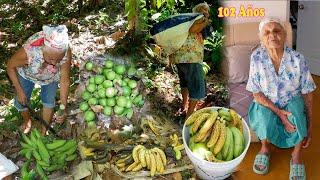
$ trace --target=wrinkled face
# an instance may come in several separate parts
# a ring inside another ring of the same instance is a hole
[[[46,64],[55,66],[57,64],[62,60],[65,55],[65,51],[61,50],[57,50],[53,48],[45,46],[44,45],[43,52],[44,60]]]
[[[260,38],[262,42],[263,45],[267,48],[283,48],[284,44],[286,40],[286,33],[282,26],[279,24],[274,22],[270,22],[265,25],[260,33]]]

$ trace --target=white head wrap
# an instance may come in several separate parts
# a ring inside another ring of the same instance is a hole
[[[210,9],[209,5],[205,2],[204,3],[200,3],[195,6],[192,10],[193,13],[199,13],[199,8],[202,7],[207,7],[205,8]]]
[[[277,23],[281,25],[283,29],[285,29],[284,26],[280,20],[281,19],[279,19],[275,17],[267,17],[263,19],[262,19],[259,25],[259,32],[261,32],[264,26],[269,23],[272,22],[273,22]]]
[[[67,50],[68,48],[69,41],[67,32],[69,31],[65,25],[61,25],[53,27],[44,25],[43,27],[44,37],[44,45],[46,46],[60,50]]]

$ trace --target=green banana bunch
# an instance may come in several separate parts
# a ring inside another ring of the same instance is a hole
[[[28,161],[24,163],[21,169],[21,176],[22,180],[34,180],[36,175],[34,170],[28,171],[29,166],[31,161],[29,159]]]
[[[227,159],[226,158],[228,154],[229,149],[231,145],[233,139],[233,135],[232,132],[229,127],[226,127],[226,139],[223,147],[221,151],[219,152],[223,152],[221,154],[223,159]]]
[[[220,117],[226,120],[227,121],[231,121],[231,117],[230,112],[226,109],[223,108],[218,111]]]
[[[47,142],[37,129],[33,129],[29,136],[21,133],[22,139],[20,142],[22,148],[18,154],[25,157],[28,161],[22,166],[21,173],[22,179],[34,179],[35,173],[37,173],[41,179],[47,179],[45,172],[55,171],[63,168],[66,166],[66,162],[74,160],[77,156],[76,152],[77,148],[77,144],[75,140],[52,140],[49,144]],[[30,163],[34,158],[36,165],[35,170],[28,172],[28,168]]]
[[[209,108],[205,108],[195,112],[189,117],[185,123],[189,128],[190,139],[188,144],[190,149],[194,149],[195,143],[201,142],[206,144],[206,148],[207,146],[213,154],[208,156],[207,160],[215,162],[229,161],[241,155],[244,150],[245,146],[243,131],[242,122],[241,118],[235,111],[231,109],[223,108],[216,110]]]
[[[240,156],[244,149],[244,139],[243,135],[238,128],[234,127],[229,128],[231,129],[233,135],[234,143],[233,155],[234,157],[235,158],[239,156]]]
[[[230,138],[231,143],[230,141],[230,143],[227,154],[225,158],[225,161],[229,161],[233,159],[234,145],[234,140],[232,135]]]

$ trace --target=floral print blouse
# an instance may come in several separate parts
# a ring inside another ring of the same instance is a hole
[[[284,48],[284,54],[279,67],[278,74],[276,71],[269,55],[266,48],[260,47],[253,52],[251,56],[250,68],[249,77],[246,88],[249,91],[255,93],[261,92],[276,105],[283,108],[293,97],[303,94],[309,93],[315,90],[316,86],[313,80],[306,61],[303,55],[287,47]]]
[[[189,34],[184,44],[183,44],[181,48],[171,55],[174,64],[183,63],[200,63],[203,61],[204,53],[204,46],[203,39],[201,33],[189,33]]]
[[[49,84],[53,82],[58,82],[60,79],[60,69],[61,65],[67,61],[67,56],[65,55],[63,59],[56,66],[48,65],[45,64],[44,61],[42,49],[44,45],[44,35],[43,31],[39,31],[41,32],[36,33],[30,37],[29,38],[25,43],[23,47],[27,55],[28,63],[26,66],[17,68],[17,73],[24,78],[40,85],[45,85]]]

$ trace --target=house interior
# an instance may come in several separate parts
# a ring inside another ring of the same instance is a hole
[[[224,60],[222,62],[222,69],[227,79],[230,92],[230,107],[234,109],[248,122],[247,112],[249,106],[253,99],[252,94],[246,90],[246,82],[248,78],[249,70],[250,56],[254,49],[260,45],[258,34],[259,21],[254,22],[250,21],[249,22],[231,23],[226,23],[224,27],[224,35],[225,35],[223,52],[224,56]],[[289,165],[292,149],[281,149],[273,146],[270,160],[269,173],[266,175],[259,175],[253,172],[252,168],[255,156],[260,150],[261,144],[252,131],[251,132],[251,143],[246,155],[242,162],[235,172],[231,177],[231,179],[243,180],[258,179],[273,179],[280,180],[288,179],[290,169]],[[314,159],[320,151],[320,141],[317,140],[320,138],[320,122],[317,120],[320,119],[320,76],[314,75],[312,76],[318,88],[313,92],[313,131],[311,144],[307,149],[303,149],[303,153],[302,157],[306,168],[307,179],[320,179],[320,174],[319,170],[320,166],[320,162]],[[287,10],[290,17],[284,18],[288,21],[283,21],[287,34],[287,39],[286,43],[288,47],[295,49],[297,44],[297,24],[298,8],[299,8],[297,0],[289,4]]]

